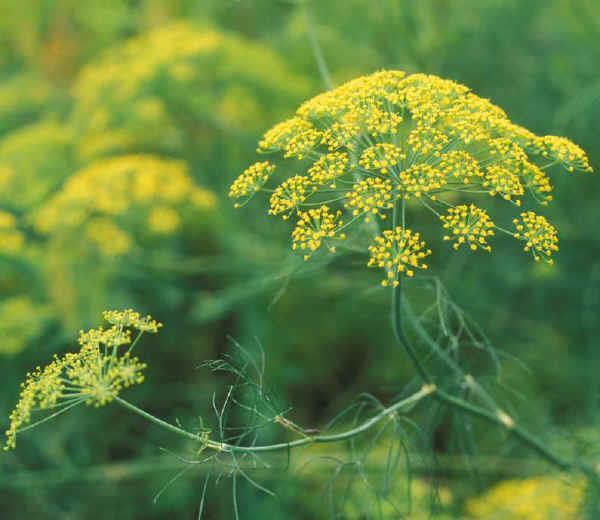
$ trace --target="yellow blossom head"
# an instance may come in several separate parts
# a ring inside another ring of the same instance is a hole
[[[145,235],[172,235],[178,231],[185,216],[196,212],[209,213],[215,208],[216,198],[212,192],[195,184],[184,161],[167,159],[148,154],[132,154],[96,161],[76,172],[67,180],[61,190],[42,205],[33,217],[35,229],[45,235],[56,236],[70,232],[84,237],[103,257],[119,257],[131,251],[136,244],[136,238]],[[139,214],[146,215],[143,219],[138,219]]]
[[[130,354],[131,350],[143,332],[156,333],[161,325],[149,316],[143,317],[132,309],[122,311],[108,311],[104,313],[104,320],[111,326],[81,331],[79,337],[79,351],[57,356],[45,367],[38,367],[28,374],[21,388],[19,400],[9,418],[9,426],[6,432],[6,441],[5,450],[15,448],[17,434],[31,428],[38,423],[30,423],[36,411],[53,410],[53,416],[66,411],[80,403],[99,407],[107,404],[115,399],[123,389],[143,382],[146,365]],[[137,337],[132,341],[134,331]]]
[[[490,240],[500,232],[523,242],[523,248],[537,258],[547,259],[558,250],[556,230],[545,218],[527,209],[515,220],[516,232],[509,231],[489,215],[485,203],[493,197],[515,209],[533,204],[546,204],[552,200],[551,172],[562,165],[567,171],[591,172],[586,154],[568,139],[552,136],[539,136],[511,122],[503,110],[471,92],[466,86],[431,75],[418,74],[408,75],[400,71],[381,71],[354,80],[316,96],[302,104],[293,116],[268,130],[259,144],[258,153],[269,154],[269,161],[252,166],[233,182],[229,196],[245,203],[260,190],[270,194],[269,215],[298,219],[292,234],[292,248],[304,251],[306,260],[319,249],[322,242],[348,236],[348,240],[362,241],[365,229],[373,238],[359,246],[370,253],[368,265],[380,267],[387,274],[383,285],[396,285],[401,274],[412,276],[416,269],[426,269],[423,259],[431,253],[418,231],[420,225],[413,215],[414,208],[419,206],[435,215],[443,237],[455,249],[492,251]],[[361,223],[364,232],[353,234],[351,229]]]
[[[331,213],[330,209],[325,205],[320,207],[299,212],[299,219],[292,233],[292,238],[293,242],[292,247],[294,250],[299,249],[305,252],[304,258],[308,259],[313,252],[320,248],[323,243],[327,244],[328,248],[330,252],[335,252],[334,240],[344,240],[345,235],[338,232],[343,226],[343,222],[340,217],[342,213],[339,209],[336,213]]]

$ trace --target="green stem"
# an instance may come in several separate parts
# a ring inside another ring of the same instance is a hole
[[[280,451],[316,443],[331,443],[347,440],[362,434],[370,429],[383,420],[391,416],[398,411],[415,404],[430,395],[435,394],[437,390],[435,386],[426,384],[420,390],[406,398],[399,401],[384,409],[358,426],[340,433],[327,435],[312,435],[289,442],[255,446],[241,446],[208,440],[205,436],[189,432],[158,418],[129,402],[119,397],[115,398],[117,402],[129,410],[141,416],[162,428],[186,438],[203,444],[208,448],[223,452],[243,452],[250,453]]]
[[[301,8],[304,15],[309,43],[317,64],[320,75],[326,89],[330,91],[333,87],[333,84],[327,64],[318,41],[314,27],[314,23],[306,1],[301,3]]]
[[[512,418],[499,409],[491,411],[452,395],[439,388],[432,396],[441,403],[455,408],[471,415],[478,417],[504,429],[547,461],[563,470],[578,469],[591,476],[598,479],[598,474],[593,468],[582,463],[567,460],[557,455],[544,446],[542,442],[516,424]],[[427,384],[435,387],[433,380],[419,358],[414,348],[406,337],[402,329],[401,318],[402,285],[393,288],[392,311],[392,327],[398,343],[402,345],[410,358],[423,381]]]
[[[115,399],[119,404],[159,426],[167,430],[194,441],[202,441],[204,440],[202,436],[187,431],[169,423],[151,414],[129,402],[117,396]]]
[[[402,282],[403,278],[401,276],[398,286],[393,288],[392,293],[392,316],[392,327],[396,341],[403,346],[420,376],[425,383],[429,383],[433,380],[421,362],[411,343],[407,340],[402,327],[401,316],[402,290]]]

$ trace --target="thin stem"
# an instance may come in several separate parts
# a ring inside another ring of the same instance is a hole
[[[572,469],[578,469],[596,479],[600,476],[595,469],[585,464],[567,460],[549,450],[541,441],[519,426],[515,422],[510,416],[498,409],[493,412],[452,395],[437,387],[428,372],[419,359],[413,347],[404,334],[401,325],[401,312],[400,307],[402,295],[402,285],[393,288],[392,307],[392,325],[396,339],[405,349],[420,376],[425,383],[437,389],[433,394],[434,398],[440,402],[504,428],[509,433],[550,463],[563,470]]]
[[[82,403],[85,400],[82,398],[70,403],[63,408],[58,411],[51,414],[35,422],[23,427],[18,429],[16,433],[21,433],[27,431],[40,425],[66,412],[72,408]]]
[[[396,341],[403,346],[420,376],[425,383],[431,383],[432,379],[421,362],[416,352],[409,341],[407,339],[403,331],[401,320],[402,285],[403,279],[404,278],[401,277],[397,286],[392,289],[392,311],[391,315],[392,321],[392,327]]]
[[[358,426],[340,433],[327,435],[312,435],[289,442],[254,446],[240,446],[207,440],[205,436],[189,432],[158,418],[129,402],[119,397],[114,398],[117,402],[129,410],[141,416],[155,424],[171,432],[192,440],[203,443],[206,447],[223,452],[243,452],[248,453],[280,451],[315,443],[331,443],[347,440],[362,434],[383,420],[388,418],[398,411],[415,404],[428,396],[436,393],[437,389],[435,385],[425,384],[420,390],[384,409]]]
[[[191,440],[205,442],[206,440],[200,435],[192,433],[169,423],[151,414],[129,402],[117,396],[114,400],[124,407],[143,417],[157,425],[165,429]]]
[[[308,40],[315,58],[321,78],[327,90],[331,90],[333,88],[333,84],[329,70],[314,29],[314,23],[311,14],[307,5],[307,1],[303,1],[301,4],[305,20]]]

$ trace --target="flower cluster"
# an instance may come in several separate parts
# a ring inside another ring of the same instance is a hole
[[[486,211],[477,207],[473,204],[468,205],[460,205],[453,208],[449,208],[446,214],[440,217],[443,223],[443,227],[452,234],[443,236],[444,240],[449,240],[453,241],[453,247],[456,251],[463,244],[467,244],[472,251],[481,248],[486,251],[490,252],[491,248],[487,241],[488,237],[494,236],[494,225]]]
[[[398,274],[404,273],[411,278],[414,274],[414,269],[426,269],[428,265],[421,261],[427,256],[431,254],[431,250],[425,248],[425,242],[420,239],[419,233],[414,233],[408,229],[397,227],[391,230],[386,230],[380,235],[375,237],[373,243],[369,247],[370,258],[368,263],[369,267],[375,266],[383,269],[387,276],[382,282],[382,286],[395,286],[399,285]]]
[[[298,99],[307,89],[307,82],[291,73],[285,63],[269,48],[243,39],[233,34],[177,20],[148,30],[109,49],[99,58],[84,67],[74,85],[74,108],[72,122],[81,134],[78,153],[87,160],[134,149],[162,149],[174,155],[184,150],[191,135],[194,147],[204,146],[207,151],[214,142],[208,136],[217,134],[206,129],[227,128],[238,132],[242,129],[256,130],[278,110],[282,102],[290,96]],[[262,96],[270,101],[261,107],[256,99]]]
[[[10,423],[7,431],[5,449],[15,448],[17,434],[34,426],[31,422],[33,413],[39,410],[53,410],[53,416],[80,404],[103,406],[115,399],[123,389],[144,382],[143,371],[147,366],[131,354],[131,350],[143,332],[156,333],[161,325],[149,316],[143,317],[132,309],[123,311],[106,311],[103,316],[110,326],[106,328],[102,327],[79,333],[79,351],[57,356],[45,367],[38,367],[28,374],[21,388],[19,400],[9,418]],[[132,331],[137,331],[137,336],[132,343]],[[124,345],[129,345],[128,349],[123,352]]]
[[[144,316],[132,309],[125,309],[127,310],[119,311],[113,310],[104,312],[103,315],[104,320],[110,324],[121,328],[130,327],[140,332],[146,332],[157,333],[162,324],[153,319],[150,315]]]
[[[0,210],[0,254],[5,254],[12,255],[20,252],[23,248],[25,241],[25,239],[22,233],[17,227],[17,222],[15,216],[10,213]]]
[[[541,476],[524,479],[513,479],[500,482],[481,496],[468,501],[466,510],[474,518],[508,518],[518,520],[545,520],[549,518],[559,518],[570,519],[585,518],[583,511],[586,495],[587,484],[583,478],[566,475]]]
[[[275,158],[247,169],[232,185],[229,197],[245,202],[259,190],[271,193],[269,214],[299,220],[291,236],[294,249],[309,249],[312,255],[324,241],[318,238],[335,239],[342,227],[333,223],[315,239],[305,240],[306,233],[316,215],[327,221],[332,214],[345,223],[344,231],[357,221],[366,221],[373,238],[365,247],[371,255],[368,265],[382,268],[386,274],[383,285],[395,285],[402,273],[411,276],[415,269],[425,269],[422,259],[431,253],[415,229],[418,223],[410,220],[412,207],[421,206],[439,220],[455,250],[464,244],[468,250],[492,251],[488,241],[498,231],[525,242],[525,250],[547,259],[558,250],[556,232],[546,219],[530,211],[522,212],[514,233],[496,225],[481,204],[485,197],[494,197],[517,208],[530,202],[545,204],[552,200],[552,185],[548,172],[556,166],[563,166],[568,171],[592,171],[588,160],[581,148],[564,138],[537,135],[511,122],[503,110],[458,83],[430,75],[419,74],[407,75],[400,71],[381,71],[354,80],[316,96],[300,106],[294,116],[268,130],[259,144],[258,152],[296,161],[285,176],[285,165],[277,166],[284,178],[271,189],[268,185],[274,178]],[[477,205],[468,200],[477,197]],[[366,235],[356,234],[357,241]]]
[[[334,152],[324,155],[319,159],[318,159],[308,171],[310,179],[315,183],[321,185],[328,184],[330,188],[335,189],[336,187],[336,178],[341,176],[345,173],[349,159],[348,154],[344,152]]]
[[[368,223],[372,215],[380,215],[383,220],[386,216],[386,211],[393,207],[392,183],[388,179],[368,178],[354,184],[352,190],[346,193],[346,207],[352,210],[352,216],[364,216],[365,221]]]
[[[267,161],[262,162],[257,162],[246,169],[234,182],[230,187],[229,196],[237,198],[248,199],[253,195],[259,191],[269,178],[276,167]]]
[[[189,175],[185,162],[163,159],[150,155],[129,155],[94,162],[70,177],[61,190],[38,210],[34,221],[37,231],[50,235],[70,230],[82,230],[83,236],[105,256],[119,256],[129,251],[135,242],[129,231],[135,226],[138,233],[144,232],[161,235],[175,233],[181,222],[180,213],[189,210],[209,211],[216,205],[216,198],[212,192],[196,185]],[[140,230],[140,214],[145,216]]]
[[[299,212],[299,219],[292,233],[292,238],[293,242],[292,247],[294,250],[298,249],[308,252],[303,256],[307,260],[313,252],[320,248],[321,244],[331,239],[344,240],[345,235],[337,232],[343,227],[343,223],[340,218],[342,213],[339,209],[336,213],[331,213],[329,208],[324,205],[319,208],[311,209]],[[335,253],[335,246],[330,244],[329,250]]]
[[[514,225],[516,229],[515,237],[525,242],[524,251],[532,253],[535,260],[538,261],[542,258],[546,259],[548,263],[553,263],[551,255],[558,250],[558,236],[555,227],[544,217],[530,211],[521,213],[520,217],[513,220]]]

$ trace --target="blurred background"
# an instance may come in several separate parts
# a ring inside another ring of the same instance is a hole
[[[415,374],[388,330],[388,293],[377,286],[378,276],[352,262],[306,265],[289,250],[289,225],[268,219],[261,202],[235,210],[226,196],[228,184],[255,158],[256,142],[268,127],[293,113],[299,103],[325,88],[315,52],[316,43],[334,84],[383,68],[436,74],[465,84],[505,109],[511,119],[537,133],[567,136],[588,151],[593,168],[599,170],[600,71],[600,3],[594,0],[370,0],[169,0],[120,0],[79,2],[72,0],[0,0],[0,416],[6,419],[18,396],[19,384],[28,370],[74,347],[78,331],[98,324],[103,309],[133,307],[164,322],[160,335],[146,338],[138,354],[148,365],[146,384],[128,391],[128,399],[166,419],[191,424],[198,415],[212,428],[211,395],[223,396],[232,378],[201,367],[202,362],[236,351],[230,336],[256,356],[264,348],[268,382],[294,422],[318,429],[365,391],[387,404]],[[555,178],[555,201],[544,211],[561,232],[561,251],[551,268],[501,250],[489,257],[454,254],[435,267],[453,299],[481,326],[503,355],[500,371],[484,361],[472,368],[508,409],[559,452],[588,458],[599,455],[600,329],[600,201],[595,176],[565,175]],[[241,481],[236,491],[241,518],[583,518],[584,485],[576,485],[494,430],[438,408],[411,415],[421,432],[409,426],[412,476],[400,475],[385,486],[398,508],[377,504],[380,493],[345,476],[338,463],[349,458],[345,446],[328,446],[328,460],[306,451],[256,478],[277,493],[276,499]],[[194,458],[192,447],[114,406],[94,410],[81,407],[20,437],[18,450],[0,455],[0,518],[68,519],[196,518],[206,471],[196,465],[155,496],[183,466],[178,457]],[[225,477],[207,488],[205,518],[233,518],[231,480]],[[386,444],[374,448],[369,470],[376,479],[386,461]]]

